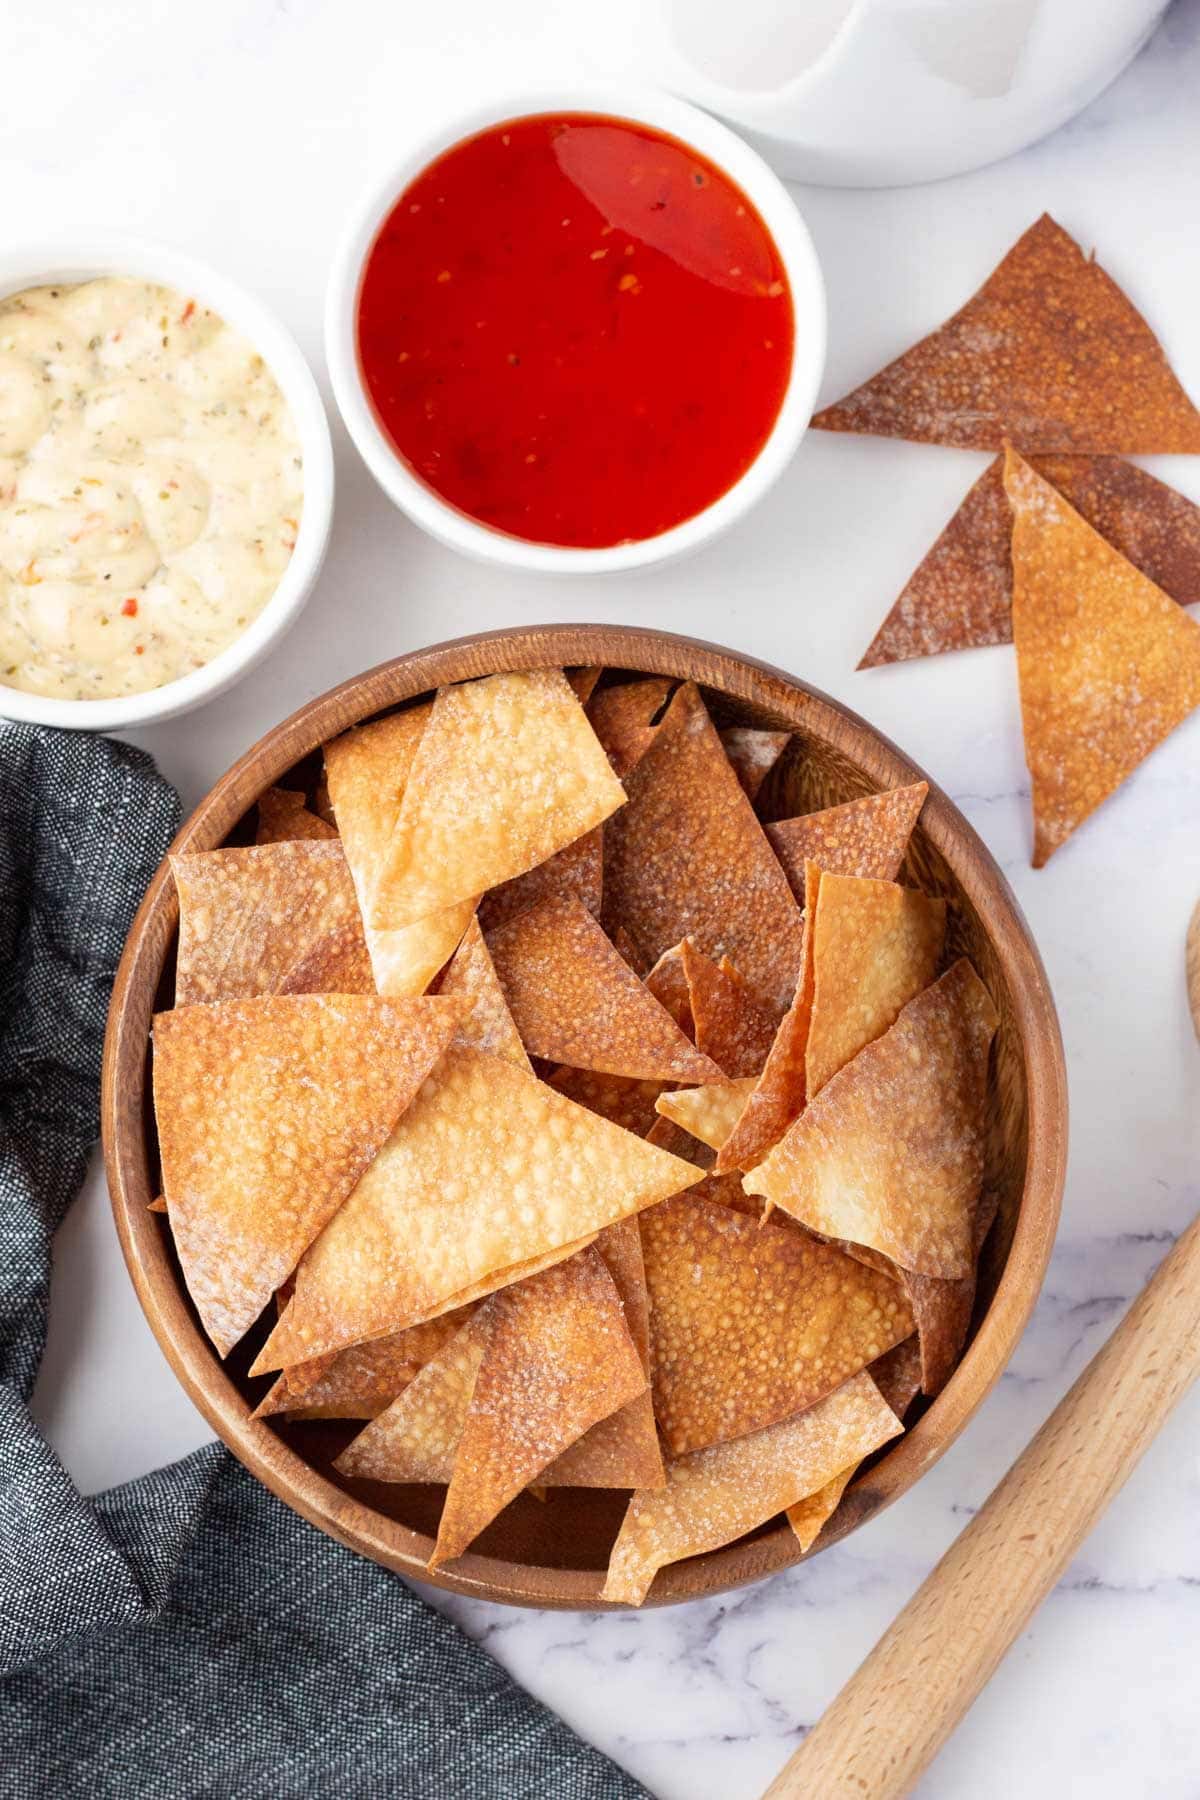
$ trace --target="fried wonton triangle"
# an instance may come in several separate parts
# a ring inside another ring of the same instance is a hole
[[[829,873],[893,881],[899,873],[913,829],[928,792],[928,783],[920,782],[905,787],[871,795],[811,814],[769,824],[765,830],[798,899],[803,898],[805,864],[810,860]]]
[[[399,812],[415,756],[432,711],[430,702],[349,731],[325,747],[326,780],[363,918],[367,921],[375,890]],[[421,994],[455,950],[469,922],[473,908],[469,900],[434,912],[399,930],[380,930],[366,924],[365,934],[378,990],[387,995]]]
[[[491,1318],[488,1347],[478,1373],[445,1502],[431,1568],[459,1556],[510,1500],[600,1419],[606,1419],[646,1388],[646,1374],[626,1323],[617,1287],[594,1246],[551,1271],[501,1290],[485,1304]]]
[[[311,1363],[284,1370],[254,1414],[255,1418],[286,1412],[294,1417],[368,1419],[378,1416],[465,1324],[471,1309],[456,1310],[408,1330],[351,1347]]]
[[[790,740],[791,733],[783,731],[763,730],[745,727],[728,727],[721,730],[719,735],[729,761],[750,801],[755,801],[767,777],[778,761]]]
[[[1043,215],[1019,240],[972,299],[946,323],[837,404],[818,413],[811,422],[819,429],[869,433],[982,450],[1000,450],[1007,441],[1025,451],[1136,454],[1200,452],[1200,416],[1180,385],[1148,323],[1103,269],[1048,215]]]
[[[503,1059],[455,1046],[442,1060],[347,1202],[301,1262],[291,1303],[253,1368],[257,1374],[412,1325],[501,1284],[516,1266],[558,1251],[700,1180],[702,1171],[624,1132]]]
[[[267,995],[279,991],[307,960],[315,992],[322,961],[334,945],[361,967],[362,930],[353,884],[339,843],[300,840],[171,856],[180,912],[176,975],[176,1005],[181,1006]]]
[[[945,932],[946,902],[888,882],[821,873],[813,931],[813,995],[805,1058],[805,1092],[810,1102],[834,1074],[893,1023],[904,1005],[930,983],[940,960]]]
[[[662,709],[674,683],[668,678],[652,677],[602,690],[593,697],[588,708],[588,715],[616,775],[622,778],[636,765],[653,739],[655,727],[651,723]]]
[[[487,941],[496,972],[527,1052],[551,1061],[644,1080],[710,1081],[721,1071],[692,1044],[615,949],[599,924],[576,897],[543,900],[494,930]]]
[[[624,803],[624,793],[576,697],[559,669],[497,674],[439,690],[415,754],[396,819],[364,915],[374,927],[393,930],[476,896],[537,865],[599,824]]]
[[[982,1179],[985,1130],[985,1096],[989,1048],[998,1021],[991,999],[969,963],[961,958],[941,979],[909,1002],[890,1029],[863,1050],[824,1086],[760,1166],[744,1177],[746,1192],[760,1194],[821,1235],[870,1247],[904,1268],[950,1280],[969,1275],[973,1266],[972,1218]]]
[[[349,1444],[334,1464],[340,1473],[358,1478],[400,1483],[448,1483],[452,1477],[455,1458],[482,1363],[490,1341],[494,1315],[485,1307],[476,1312],[430,1359],[390,1405]]]
[[[589,1070],[562,1067],[549,1076],[549,1085],[570,1099],[640,1137],[647,1136],[656,1119],[656,1102],[663,1089],[663,1083],[608,1075]]]
[[[648,749],[626,779],[629,803],[607,823],[605,834],[605,923],[625,925],[646,955],[655,959],[688,936],[696,947],[715,960],[727,954],[759,1004],[779,1019],[791,1003],[800,966],[802,919],[786,879],[725,753],[694,683],[686,683],[676,692]]]
[[[970,1274],[957,1280],[944,1280],[906,1270],[897,1270],[916,1320],[920,1352],[921,1390],[930,1397],[940,1392],[954,1372],[969,1329],[975,1298],[979,1257],[998,1210],[998,1196],[985,1190],[976,1202],[972,1219],[974,1263]]]
[[[868,1372],[877,1385],[885,1402],[898,1419],[902,1419],[920,1387],[920,1359],[916,1337],[911,1337],[873,1364]],[[803,1552],[807,1553],[838,1506],[859,1465],[855,1463],[816,1491],[787,1509],[787,1517]]]
[[[654,1408],[669,1453],[679,1455],[762,1428],[810,1406],[912,1333],[913,1317],[897,1283],[855,1262],[841,1251],[791,1227],[763,1224],[725,1206],[683,1195],[643,1214],[641,1224],[650,1306]]]
[[[1006,486],[1013,509],[1014,625],[1026,759],[1033,780],[1034,866],[1039,867],[1200,702],[1200,627],[1118,552],[1105,542],[1029,464],[1010,451],[1006,461]]]
[[[775,1035],[775,1022],[756,1002],[727,956],[718,965],[685,939],[681,949],[681,962],[687,985],[696,1048],[712,1060],[730,1078],[757,1076],[762,1069]]]
[[[566,678],[580,704],[586,707],[603,672],[602,665],[591,665],[566,672]]]
[[[716,1445],[668,1463],[666,1489],[634,1494],[612,1553],[602,1598],[638,1606],[646,1596],[657,1570],[669,1564],[728,1544],[787,1508],[899,1434],[902,1428],[869,1375],[862,1373],[805,1412],[753,1434]]]
[[[1012,512],[1004,489],[1003,458],[998,456],[978,480],[903,590],[859,665],[860,669],[928,655],[1012,641]],[[1200,601],[1200,506],[1134,464],[1113,456],[1038,456],[1030,463],[1102,537],[1181,605]]]
[[[472,918],[461,943],[439,983],[439,993],[459,996],[469,1009],[457,1031],[455,1042],[505,1058],[526,1071],[530,1069],[529,1061],[504,995],[478,921]]]
[[[708,1147],[719,1151],[731,1134],[756,1083],[753,1077],[707,1084],[696,1088],[661,1094],[656,1104],[656,1111]]]
[[[676,945],[663,952],[645,976],[645,985],[670,1014],[682,1031],[693,1041],[695,1037],[695,1023],[692,1015],[690,986],[684,964],[682,945]]]
[[[177,1009],[154,1022],[154,1102],[170,1223],[189,1291],[210,1337],[223,1356],[243,1335],[347,1196],[449,1043],[462,1011],[451,999],[390,1002],[371,997],[338,995],[256,999]]]
[[[544,898],[576,896],[592,915],[599,916],[602,901],[603,831],[597,827],[528,871],[493,889],[481,898],[478,914],[483,930],[488,931]]]
[[[257,845],[301,839],[333,839],[337,834],[334,828],[307,807],[303,793],[272,787],[261,795],[257,804],[258,819],[255,841]]]

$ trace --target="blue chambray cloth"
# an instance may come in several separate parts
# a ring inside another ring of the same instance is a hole
[[[0,722],[0,1797],[24,1800],[80,1795],[115,1800],[232,1800],[260,1796],[355,1800],[647,1800],[643,1789],[511,1682],[495,1663],[395,1577],[328,1540],[269,1494],[219,1444],[91,1500],[82,1497],[25,1408],[45,1343],[53,1234],[79,1188],[98,1129],[98,1079],[106,1011],[115,968],[137,904],[179,823],[179,799],[142,752],[102,738]]]

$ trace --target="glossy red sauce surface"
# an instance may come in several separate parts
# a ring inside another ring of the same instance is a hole
[[[688,147],[643,126],[589,114],[515,119],[456,145],[420,175],[395,203],[367,258],[359,298],[359,355],[377,418],[400,455],[433,490],[470,517],[527,541],[598,548],[654,536],[693,516],[724,494],[749,467],[771,431],[791,375],[793,308],[780,255],[760,215],[730,179]]]

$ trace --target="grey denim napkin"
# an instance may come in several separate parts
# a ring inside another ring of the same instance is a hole
[[[243,1796],[410,1800],[645,1800],[644,1790],[512,1683],[492,1660],[394,1577],[329,1541],[272,1497],[218,1444],[90,1501],[81,1496],[25,1409],[45,1342],[52,1235],[79,1188],[98,1129],[98,1077],[106,1008],[116,964],[137,903],[179,822],[178,798],[143,753],[104,739],[0,722],[0,1797],[25,1800],[82,1795],[112,1800],[239,1800]]]

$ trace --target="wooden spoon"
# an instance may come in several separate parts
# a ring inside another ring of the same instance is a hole
[[[999,1485],[833,1702],[767,1791],[764,1800],[885,1800],[906,1794],[944,1744],[1136,1464],[1179,1399],[1200,1374],[1200,1222],[1198,1218],[1180,1237],[1133,1306]],[[1186,956],[1189,1005],[1200,1038],[1200,905],[1189,925]]]

